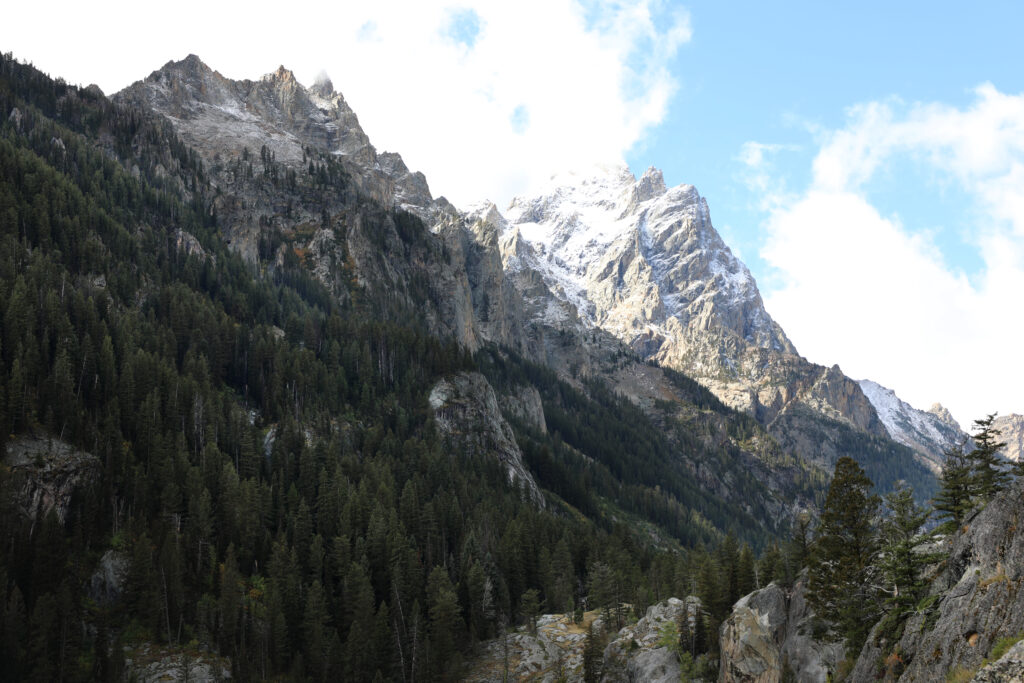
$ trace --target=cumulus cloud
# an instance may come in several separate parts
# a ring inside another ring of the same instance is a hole
[[[971,105],[961,108],[938,103],[905,105],[897,100],[870,103],[851,108],[846,126],[836,131],[818,131],[820,147],[813,162],[812,181],[803,191],[787,194],[769,186],[752,186],[767,195],[768,214],[761,257],[775,270],[765,304],[805,355],[821,363],[838,362],[849,375],[879,380],[919,408],[941,400],[964,425],[992,410],[1024,413],[1024,364],[1017,349],[1024,334],[1024,318],[1019,313],[1024,284],[1024,95],[1008,95],[987,84],[976,89]],[[916,228],[911,215],[885,215],[872,205],[868,185],[887,164],[908,158],[924,165],[938,182],[955,183],[970,199],[976,220],[969,237],[984,265],[981,273],[970,279],[944,256],[931,233]],[[751,146],[743,156],[755,178],[767,161],[764,147]]]
[[[149,17],[138,4],[117,0],[100,8],[87,3],[59,2],[50,14],[63,17],[59,22],[43,21],[30,2],[11,7],[0,35],[8,50],[74,82],[97,82],[108,92],[116,91],[171,59],[180,59],[192,51],[229,78],[256,78],[284,63],[306,84],[323,68],[352,106],[376,147],[401,153],[411,168],[425,172],[433,191],[457,202],[509,199],[556,171],[597,162],[616,162],[665,116],[667,102],[677,84],[669,72],[669,62],[692,33],[687,13],[656,0],[524,0],[515,3],[472,0],[406,2],[324,3],[299,0],[284,4],[255,0],[242,5],[184,0]]]

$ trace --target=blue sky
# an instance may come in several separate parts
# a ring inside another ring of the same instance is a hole
[[[411,168],[425,172],[432,191],[463,207],[488,198],[503,207],[513,196],[534,191],[554,172],[625,160],[638,175],[650,164],[662,169],[669,184],[693,183],[709,202],[714,224],[754,273],[769,312],[807,358],[886,385],[918,408],[940,400],[965,425],[988,411],[1024,413],[1024,361],[1017,347],[1024,334],[1020,303],[1024,287],[1024,9],[1016,3],[888,2],[673,2],[666,0],[438,0],[323,3],[315,0],[220,2],[177,0],[173,9],[125,0],[13,3],[0,26],[0,47],[64,79],[115,92],[169,61],[194,53],[227,77],[255,79],[285,64],[307,85],[326,70],[379,150],[399,151]]]
[[[679,86],[668,105],[666,118],[626,158],[634,170],[653,165],[663,169],[668,183],[694,183],[710,203],[715,224],[728,235],[760,282],[771,274],[759,254],[759,224],[764,217],[744,180],[745,167],[739,159],[743,142],[752,141],[789,146],[775,157],[777,172],[793,187],[809,182],[815,128],[835,129],[844,126],[847,108],[858,103],[895,98],[905,103],[937,101],[962,106],[973,100],[972,89],[989,81],[1004,93],[1024,91],[1024,12],[1020,3],[886,2],[830,3],[701,2],[684,4],[691,16],[692,39],[680,49],[670,66]],[[938,241],[948,262],[973,274],[982,266],[975,250],[963,240],[963,230],[972,217],[961,192],[910,160],[899,160],[868,189],[871,199],[884,213],[899,213],[910,229],[940,229]]]

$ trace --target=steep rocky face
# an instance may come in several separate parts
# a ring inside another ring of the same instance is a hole
[[[1024,416],[1012,414],[997,416],[993,424],[1001,433],[999,439],[1007,444],[1000,453],[1011,461],[1020,462],[1024,456]]]
[[[436,421],[441,432],[459,444],[461,453],[489,453],[498,458],[505,468],[511,485],[521,487],[536,505],[544,507],[543,495],[523,462],[522,453],[515,439],[513,431],[502,415],[495,392],[485,378],[478,373],[459,373],[437,383],[430,392],[429,401]]]
[[[932,584],[930,605],[910,615],[898,643],[878,642],[873,633],[860,654],[853,673],[853,681],[871,681],[881,674],[878,663],[896,649],[906,668],[898,680],[918,682],[944,680],[949,673],[957,669],[969,671],[978,669],[999,638],[1016,636],[1024,631],[1024,530],[1024,480],[1019,480],[1002,492],[984,509],[967,520],[964,530],[945,541],[950,557]]]
[[[944,451],[965,444],[969,437],[964,433],[948,411],[939,404],[935,404],[927,411],[918,410],[901,400],[893,391],[870,380],[860,380],[859,385],[874,407],[891,438],[911,448],[920,455],[921,462],[937,473],[941,471]],[[1020,426],[1024,431],[1024,420]],[[1020,437],[1024,438],[1023,430]]]
[[[646,681],[661,683],[674,683],[680,680],[681,671],[679,658],[674,650],[659,644],[662,631],[679,623],[684,616],[692,623],[701,608],[699,599],[691,596],[684,600],[673,598],[649,607],[644,616],[634,624],[623,628],[611,640],[604,650],[604,681]]]
[[[482,644],[479,655],[472,662],[460,680],[478,683],[496,683],[509,680],[555,683],[559,681],[578,683],[584,680],[583,654],[587,627],[592,626],[598,633],[606,628],[597,610],[584,613],[581,623],[575,623],[571,614],[549,614],[538,617],[536,634],[530,633],[525,626],[511,632],[505,639],[499,638]],[[634,681],[675,683],[680,680],[680,661],[675,651],[660,644],[662,631],[678,623],[685,613],[691,621],[701,608],[699,598],[691,596],[685,599],[671,598],[648,608],[644,616],[635,623],[611,634],[603,656],[601,680],[607,683]]]
[[[691,185],[666,189],[660,170],[650,169],[637,181],[626,167],[600,168],[590,175],[570,175],[553,178],[551,188],[535,198],[515,198],[507,211],[508,229],[533,247],[510,264],[513,271],[528,266],[539,272],[558,297],[573,304],[581,321],[610,331],[649,358],[687,360],[688,365],[703,368],[708,376],[726,369],[721,357],[698,342],[701,331],[720,330],[730,333],[724,343],[770,348],[781,352],[796,353],[783,332],[765,312],[753,278],[743,264],[734,257],[712,226],[707,204]]]
[[[268,260],[270,269],[283,270],[291,259],[306,267],[342,301],[348,301],[354,288],[384,316],[400,320],[419,319],[439,336],[452,338],[473,351],[488,340],[522,349],[523,323],[516,306],[517,295],[502,278],[496,236],[475,227],[475,221],[464,217],[442,198],[433,199],[423,174],[410,171],[397,153],[377,153],[358,123],[358,118],[325,76],[307,88],[283,67],[255,81],[227,79],[193,55],[179,62],[171,62],[115,96],[117,100],[163,116],[203,160],[218,194],[214,205],[220,229],[230,246],[255,264]]]
[[[226,78],[206,65],[194,54],[178,62],[169,62],[142,81],[135,83],[117,96],[121,100],[143,102],[150,109],[168,117],[181,137],[210,161],[228,161],[242,154],[245,148],[257,153],[263,145],[282,163],[299,166],[304,161],[303,147],[308,146],[369,161],[375,160],[375,153],[356,116],[339,93],[335,93],[329,80],[324,79],[307,89],[296,80],[293,73],[282,66],[257,81],[236,81]]]
[[[100,474],[100,461],[94,455],[80,451],[69,444],[55,438],[24,436],[10,440],[6,445],[7,454],[5,462],[15,480],[20,482],[20,492],[18,504],[22,512],[36,523],[40,522],[50,511],[54,511],[59,521],[63,523],[72,496],[77,489],[90,483]]]
[[[1024,640],[1015,645],[1000,658],[982,669],[971,679],[971,683],[1024,683]]]
[[[746,596],[736,603],[730,616],[722,625],[720,633],[721,664],[719,682],[724,683],[776,683],[786,679],[787,674],[799,681],[827,681],[836,670],[844,655],[843,644],[816,641],[812,636],[813,615],[806,601],[806,574],[803,574],[789,592],[774,583]]]

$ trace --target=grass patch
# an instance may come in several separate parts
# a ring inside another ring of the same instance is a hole
[[[962,667],[958,667],[948,673],[946,679],[946,683],[968,683],[974,676],[977,670]]]
[[[989,656],[990,660],[995,661],[1001,658],[1005,655],[1008,650],[1022,640],[1024,640],[1024,631],[1014,636],[1009,636],[998,639],[993,646]]]

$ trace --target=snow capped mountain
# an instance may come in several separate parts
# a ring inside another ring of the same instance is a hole
[[[728,405],[755,415],[767,424],[793,401],[878,436],[885,431],[857,386],[838,371],[807,363],[765,309],[756,284],[747,267],[732,253],[712,225],[708,204],[691,184],[667,188],[661,172],[650,168],[638,179],[624,166],[599,166],[583,172],[558,175],[536,197],[514,199],[503,218],[491,207],[477,209],[501,231],[501,250],[507,273],[522,293],[527,314],[552,326],[602,329],[632,347],[642,358],[682,371],[703,383]]]
[[[921,461],[936,473],[940,471],[943,463],[942,452],[963,444],[968,438],[946,409],[939,404],[934,404],[928,412],[916,409],[899,398],[893,391],[870,380],[860,380],[859,385],[874,407],[891,438],[915,450],[921,456]]]
[[[712,227],[707,203],[690,184],[667,189],[660,171],[650,168],[637,180],[625,166],[596,167],[587,173],[558,175],[538,197],[514,199],[507,212],[506,236],[515,233],[532,248],[532,258],[509,259],[511,269],[525,265],[537,269],[576,309],[582,323],[607,329],[647,357],[687,352],[687,329],[708,329],[711,325],[728,330],[742,342],[795,354],[792,344],[764,310],[756,285],[747,268],[731,252]]]

